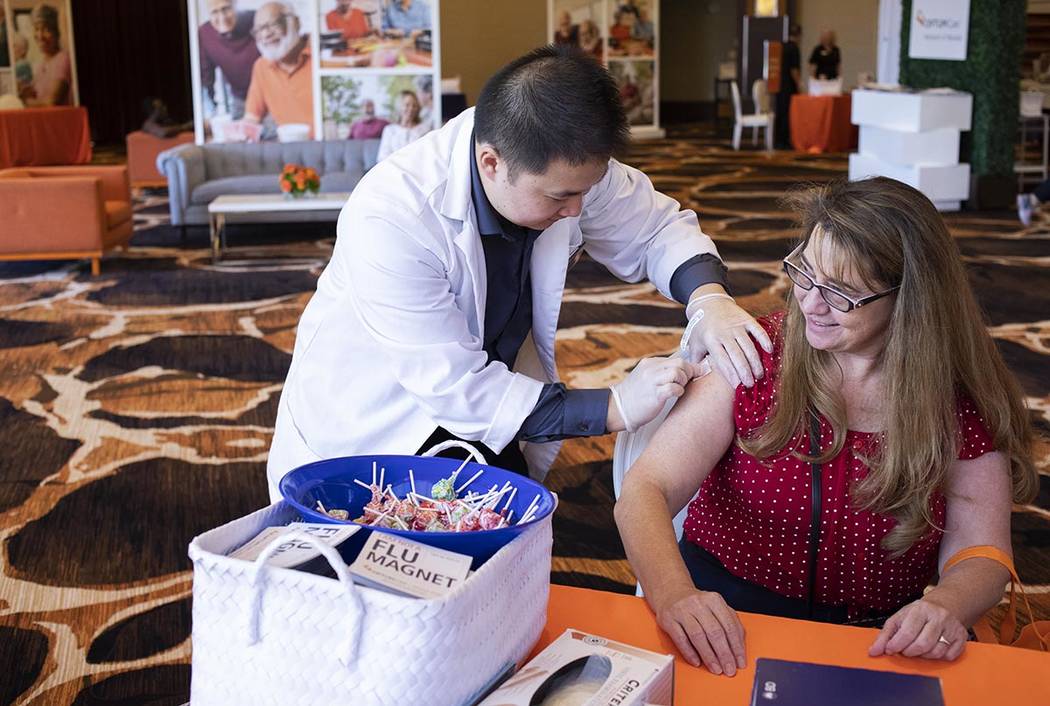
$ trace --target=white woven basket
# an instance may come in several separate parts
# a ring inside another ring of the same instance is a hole
[[[546,620],[552,541],[551,516],[535,524],[498,552],[458,588],[439,601],[407,598],[353,584],[339,553],[327,546],[318,546],[337,572],[339,579],[265,565],[266,552],[255,563],[232,559],[224,555],[265,528],[295,520],[295,510],[280,502],[194,538],[188,549],[194,567],[191,705],[196,706],[295,706],[350,704],[355,706],[416,704],[459,706],[472,703],[506,668],[524,659],[538,638]]]

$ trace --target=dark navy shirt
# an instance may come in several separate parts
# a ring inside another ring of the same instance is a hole
[[[519,351],[532,326],[531,255],[541,232],[513,224],[496,212],[485,194],[477,167],[474,139],[471,139],[471,194],[484,253],[487,273],[487,289],[483,344],[489,363],[499,361],[512,369]],[[517,436],[521,440],[539,442],[605,434],[610,392],[606,389],[568,389],[561,383],[544,384],[535,408],[525,419]],[[697,286],[714,281],[725,286],[725,269],[718,257],[704,254],[690,259],[677,268],[671,279],[670,287],[674,298],[684,304]]]

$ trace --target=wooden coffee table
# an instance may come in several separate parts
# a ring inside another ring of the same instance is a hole
[[[226,222],[248,214],[310,212],[317,221],[328,215],[332,221],[337,220],[339,213],[349,197],[350,193],[320,193],[312,197],[288,198],[283,195],[265,194],[223,195],[212,201],[208,206],[210,225],[210,233],[213,261],[219,260],[226,245]]]

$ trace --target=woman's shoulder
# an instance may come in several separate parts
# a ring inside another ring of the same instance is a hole
[[[976,403],[967,393],[960,391],[956,397],[956,416],[958,425],[959,445],[959,452],[958,459],[963,460],[970,460],[995,450],[994,437],[988,429],[986,422]]]
[[[773,351],[768,353],[759,346],[758,349],[764,368],[768,371],[775,368],[779,362],[783,346],[783,335],[786,319],[786,310],[778,310],[757,318],[757,321],[765,330],[773,344]]]
[[[762,378],[756,380],[754,385],[749,388],[741,384],[737,387],[734,402],[734,413],[737,430],[744,433],[756,429],[764,423],[775,402],[782,347],[782,337],[785,315],[784,311],[778,311],[757,318],[758,322],[768,334],[773,344],[773,350],[767,353],[756,341],[756,349],[760,357],[764,373]]]

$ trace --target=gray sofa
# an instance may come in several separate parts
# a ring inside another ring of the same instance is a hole
[[[368,140],[344,140],[279,143],[274,142],[200,145],[184,144],[161,153],[157,159],[157,166],[168,182],[171,222],[175,226],[207,225],[209,221],[207,206],[216,197],[227,194],[281,194],[278,177],[285,164],[292,163],[314,168],[321,175],[321,192],[351,192],[366,171],[376,164],[379,139]],[[309,221],[311,213],[263,214],[265,221],[277,220],[284,215],[288,220]]]

